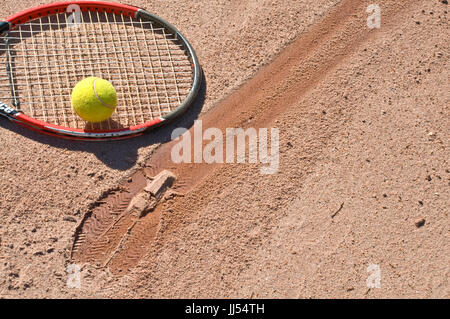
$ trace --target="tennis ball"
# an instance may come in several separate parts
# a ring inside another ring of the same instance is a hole
[[[89,77],[77,83],[72,92],[72,108],[83,120],[95,123],[105,121],[111,117],[117,106],[117,94],[115,89],[111,83],[103,79],[96,77]]]

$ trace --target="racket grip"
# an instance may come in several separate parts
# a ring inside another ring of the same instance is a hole
[[[5,21],[1,21],[0,24],[0,34],[1,34],[9,30],[10,26],[10,23]]]

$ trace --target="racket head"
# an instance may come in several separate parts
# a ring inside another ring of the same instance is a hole
[[[163,19],[142,9],[127,5],[98,1],[72,1],[55,3],[35,8],[13,15],[0,24],[0,66],[3,62],[7,69],[0,73],[0,100],[4,106],[0,106],[0,114],[34,129],[70,138],[96,140],[121,138],[135,136],[149,129],[160,126],[182,114],[194,101],[201,85],[202,75],[197,55],[188,41],[174,26]],[[109,121],[94,124],[82,121],[72,110],[70,99],[71,91],[77,82],[89,76],[97,76],[110,81],[116,88],[119,97],[117,111]],[[9,92],[9,104],[5,100]]]

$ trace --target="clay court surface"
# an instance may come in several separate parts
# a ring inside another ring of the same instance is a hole
[[[440,0],[391,1],[327,0],[151,1],[128,1],[174,23],[195,47],[206,77],[197,102],[183,118],[165,128],[131,140],[102,143],[69,142],[33,133],[0,117],[0,297],[99,298],[230,298],[450,298],[450,231],[450,151],[449,23],[448,4]],[[279,173],[262,176],[259,164],[174,164],[171,160],[171,132],[178,127],[192,127],[194,119],[202,119],[204,128],[280,128]],[[143,217],[126,213],[131,201],[163,170],[171,170],[177,178],[170,190],[156,204],[147,202],[153,209]],[[3,0],[0,21],[18,11],[45,3],[31,0]],[[374,2],[381,7],[381,29],[368,29],[366,8]],[[81,265],[81,288],[68,288],[66,269],[71,264]],[[369,265],[379,266],[382,286],[368,289]]]

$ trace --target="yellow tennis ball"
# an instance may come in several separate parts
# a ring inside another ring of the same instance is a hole
[[[117,92],[111,83],[103,79],[96,77],[89,77],[77,83],[72,92],[72,105],[73,109],[83,120],[95,123],[104,121],[110,118],[114,112],[117,106]]]

